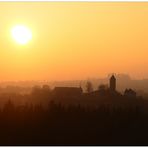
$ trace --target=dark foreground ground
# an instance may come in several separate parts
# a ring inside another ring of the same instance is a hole
[[[36,106],[28,105],[15,107],[9,100],[5,106],[0,112],[0,145],[10,146],[46,146],[44,145],[52,146],[50,145],[59,146],[74,146],[81,145],[85,146],[104,145],[140,145],[148,145],[148,109],[144,109],[140,106],[136,105],[123,107],[116,106],[101,105],[96,108],[92,108],[77,106],[69,106],[65,108],[59,104],[55,104],[54,102],[50,102],[48,107],[45,111],[40,105]]]

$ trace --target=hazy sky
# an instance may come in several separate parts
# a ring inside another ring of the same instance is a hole
[[[148,78],[148,6],[148,2],[139,3],[141,2],[134,3],[126,2],[76,2],[0,2],[0,80],[58,80],[81,79],[85,79],[89,77],[101,77],[105,76],[109,73],[127,73],[136,78]],[[25,25],[31,29],[32,33],[32,41],[25,45],[19,45],[12,39],[11,32],[12,27],[19,24]]]

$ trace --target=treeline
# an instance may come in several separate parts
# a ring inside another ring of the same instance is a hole
[[[80,105],[74,105],[64,106],[51,100],[46,109],[41,106],[40,104],[36,105],[27,104],[19,106],[14,105],[14,104],[10,99],[0,110],[0,145],[50,145],[100,145],[148,145],[147,137],[148,129],[148,109],[143,110],[141,106],[136,105],[132,106],[121,107],[105,105],[98,105],[98,108],[83,107]]]

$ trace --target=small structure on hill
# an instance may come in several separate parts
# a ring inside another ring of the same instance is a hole
[[[126,97],[135,98],[136,96],[136,92],[134,90],[130,89],[126,89],[124,92],[124,96]]]

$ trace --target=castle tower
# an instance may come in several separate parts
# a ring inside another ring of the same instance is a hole
[[[110,79],[110,89],[111,91],[115,91],[116,89],[116,79],[114,75],[112,75]]]

